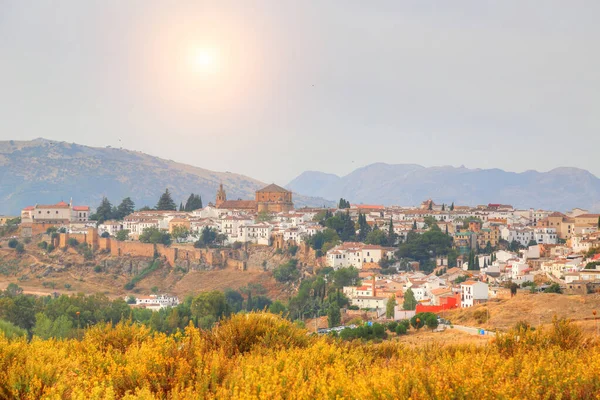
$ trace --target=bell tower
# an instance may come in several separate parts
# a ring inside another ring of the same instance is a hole
[[[219,208],[221,204],[222,204],[227,200],[225,190],[224,192],[223,186],[221,183],[220,185],[216,195],[216,207]]]

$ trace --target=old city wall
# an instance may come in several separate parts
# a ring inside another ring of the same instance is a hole
[[[86,243],[98,251],[108,251],[114,257],[128,256],[135,257],[145,257],[152,258],[156,255],[163,258],[172,266],[184,264],[191,265],[205,265],[213,267],[225,267],[234,268],[242,271],[247,269],[248,253],[242,249],[202,249],[183,246],[167,246],[160,244],[143,243],[136,241],[118,241],[112,238],[101,238],[96,229],[91,228],[85,233],[78,233],[74,234],[60,233],[55,243],[61,248],[66,248],[70,239],[75,239],[80,243]],[[314,251],[308,246],[300,244],[297,256],[305,261],[314,260]],[[282,247],[286,248],[294,243],[286,242],[281,242]]]

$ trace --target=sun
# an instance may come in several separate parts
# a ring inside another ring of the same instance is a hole
[[[217,71],[217,55],[215,51],[211,49],[201,48],[203,49],[196,49],[193,56],[193,61],[198,71],[204,72],[208,72],[212,73]]]

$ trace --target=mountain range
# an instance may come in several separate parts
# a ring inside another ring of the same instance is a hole
[[[94,210],[104,196],[116,204],[126,197],[131,197],[138,207],[155,205],[160,195],[167,187],[176,203],[185,202],[190,193],[200,194],[205,205],[214,200],[218,186],[222,183],[229,199],[254,199],[254,192],[268,184],[240,174],[213,171],[159,158],[139,152],[115,148],[98,148],[43,139],[29,141],[0,141],[0,215],[18,215],[23,207],[36,204],[54,204],[62,200],[67,201],[71,199],[78,205],[90,205]],[[294,192],[295,207],[333,205],[331,201],[303,196]]]
[[[424,200],[431,198],[437,203],[472,205],[493,203],[510,204],[519,208],[540,208],[550,210],[566,211],[578,207],[593,211],[600,211],[600,180],[588,171],[576,168],[560,167],[547,172],[527,171],[521,173],[509,172],[498,169],[473,169],[449,166],[429,167],[413,164],[394,164],[376,163],[358,169],[343,177],[322,172],[306,171],[290,182],[286,187],[291,190],[312,196],[334,199],[344,198],[352,203],[395,205],[418,205]]]

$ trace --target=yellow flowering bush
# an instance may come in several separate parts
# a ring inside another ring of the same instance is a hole
[[[0,399],[320,399],[577,399],[600,398],[600,344],[582,337],[580,332],[566,321],[555,321],[553,329],[545,332],[522,330],[501,335],[493,342],[484,346],[464,345],[433,345],[410,347],[396,342],[370,343],[341,341],[333,338],[308,336],[306,332],[286,320],[272,314],[253,313],[234,315],[231,319],[222,321],[209,332],[193,328],[171,335],[151,332],[148,328],[135,324],[101,325],[88,329],[81,339],[49,340],[0,337]]]

